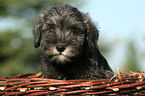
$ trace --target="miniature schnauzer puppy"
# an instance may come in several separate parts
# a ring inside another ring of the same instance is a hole
[[[92,22],[89,17],[85,14],[81,13],[78,9],[73,7],[69,5],[59,5],[61,6],[56,6],[52,8],[49,10],[43,10],[38,19],[36,24],[33,29],[34,41],[34,45],[37,49],[41,44],[42,48],[42,70],[46,78],[61,79],[69,80],[72,79],[88,79],[92,80],[97,79],[108,79],[112,77],[113,73],[106,60],[101,54],[98,49],[97,44],[97,42],[99,35],[98,31],[96,27]]]

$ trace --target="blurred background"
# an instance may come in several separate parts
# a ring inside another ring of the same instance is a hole
[[[41,48],[35,49],[33,46],[33,40],[32,29],[36,21],[41,10],[50,8],[53,6],[63,4],[69,4],[78,8],[81,12],[85,13],[89,13],[89,15],[98,27],[100,31],[100,35],[98,45],[101,52],[108,61],[109,64],[112,68],[115,73],[118,66],[121,71],[145,71],[145,8],[144,3],[145,5],[145,0],[0,0],[0,76],[8,76],[13,75],[30,72],[36,72],[36,73],[41,71],[40,67],[41,63],[40,59],[41,53]]]

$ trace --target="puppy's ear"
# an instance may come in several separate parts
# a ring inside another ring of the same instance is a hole
[[[42,36],[42,27],[44,23],[44,19],[45,15],[46,12],[43,10],[40,15],[33,29],[34,43],[34,47],[37,48],[41,45],[40,44]]]
[[[89,14],[84,14],[83,18],[84,16],[84,22],[86,26],[87,30],[86,34],[87,34],[86,38],[89,46],[92,50],[93,49],[96,47],[98,39],[99,35],[99,33],[96,26],[95,25],[90,19],[88,15]],[[94,45],[95,43],[96,45]]]

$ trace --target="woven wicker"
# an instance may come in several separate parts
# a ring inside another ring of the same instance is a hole
[[[43,78],[43,74],[41,73],[36,74],[32,73],[21,74],[11,77],[6,77],[0,78],[0,95],[12,95],[22,96],[40,95],[38,96],[42,95],[46,96],[47,95],[54,95],[63,96],[68,94],[69,96],[72,95],[85,95],[90,96],[94,95],[95,96],[100,95],[98,96],[102,95],[106,96],[107,95],[120,95],[131,96],[136,95],[141,96],[145,95],[145,72],[121,72],[123,73],[118,73],[114,74],[114,78],[113,76],[109,81],[109,79],[105,79],[89,80],[60,80]]]

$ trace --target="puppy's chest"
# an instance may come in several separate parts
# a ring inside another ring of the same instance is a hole
[[[76,68],[72,67],[68,68],[69,67],[65,68],[64,68],[60,71],[61,70],[57,71],[58,75],[55,77],[58,79],[64,80],[77,79],[75,78],[79,79],[88,72],[86,71],[88,70],[80,68],[78,67],[79,68],[75,67]]]

